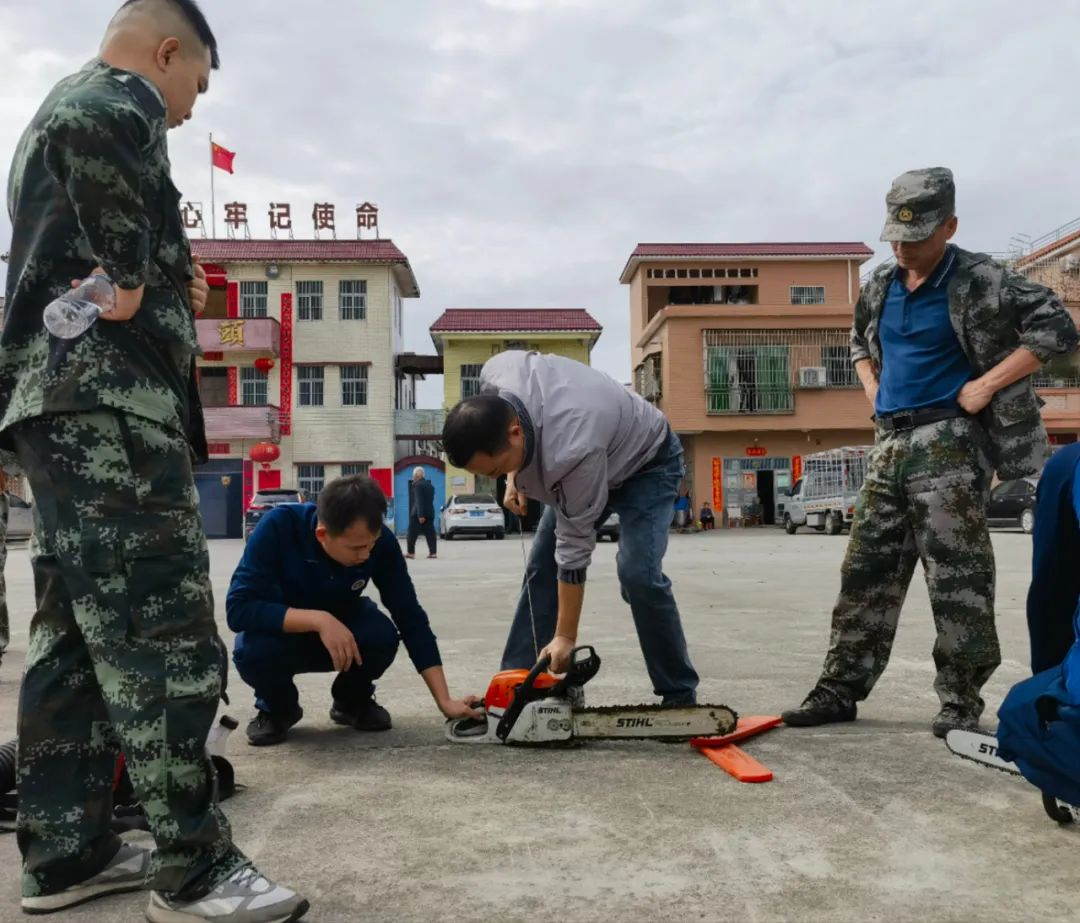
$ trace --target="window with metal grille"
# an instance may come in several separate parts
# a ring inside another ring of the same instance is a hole
[[[240,300],[240,316],[246,318],[263,318],[268,316],[268,283],[264,281],[242,281],[239,286]]]
[[[839,346],[823,346],[821,350],[822,358],[822,365],[826,370],[827,387],[842,388],[850,388],[859,387],[860,383],[852,362],[850,349],[847,345]]]
[[[298,319],[305,321],[318,321],[323,319],[323,281],[299,281],[296,283],[297,289]]]
[[[368,367],[364,365],[344,365],[340,367],[342,391],[342,406],[365,406],[368,402]]]
[[[341,320],[366,320],[366,280],[340,280],[339,285],[339,316]]]
[[[341,467],[341,473],[343,477],[359,475],[369,476],[371,466],[371,462],[356,462],[354,463],[343,463]]]
[[[324,406],[324,368],[320,366],[299,366],[297,370],[299,391],[299,406]]]
[[[790,286],[790,293],[791,304],[798,305],[825,304],[825,290],[824,286]]]
[[[707,409],[710,414],[762,413],[791,413],[794,409],[794,398],[789,365],[789,348],[781,345],[755,345],[751,346],[722,346],[708,347],[706,357],[708,382],[707,387]]]
[[[463,400],[471,397],[476,396],[480,393],[480,379],[483,365],[478,364],[466,364],[461,366],[460,370],[461,378],[461,396]]]
[[[708,414],[782,414],[795,412],[795,393],[802,369],[826,367],[824,386],[832,388],[854,387],[858,384],[848,354],[849,331],[840,329],[798,329],[752,330],[720,329],[703,331],[706,405]]]
[[[325,485],[325,466],[321,464],[298,464],[297,469],[297,488],[304,492],[306,501],[315,502],[319,494]]]
[[[240,375],[241,405],[266,405],[268,401],[267,375],[263,374],[253,367],[240,367]]]

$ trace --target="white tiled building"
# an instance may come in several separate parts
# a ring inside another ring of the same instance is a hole
[[[206,311],[196,321],[204,358],[199,361],[200,383],[212,463],[197,470],[206,530],[212,536],[240,534],[243,511],[259,487],[299,487],[314,497],[325,483],[342,474],[369,472],[391,493],[395,448],[395,410],[415,407],[414,379],[397,371],[397,358],[403,349],[404,299],[419,297],[418,284],[405,255],[389,240],[193,240],[193,252],[207,271],[212,293]],[[278,457],[266,463],[251,459],[256,445],[265,457],[278,453]]]

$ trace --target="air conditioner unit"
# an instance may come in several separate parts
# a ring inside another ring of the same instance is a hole
[[[805,389],[818,388],[823,388],[827,386],[827,371],[825,367],[804,367],[799,369],[799,381],[800,387]]]
[[[1074,253],[1071,253],[1063,256],[1060,262],[1064,271],[1074,273],[1080,270],[1080,256]]]

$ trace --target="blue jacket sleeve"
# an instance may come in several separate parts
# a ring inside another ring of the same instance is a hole
[[[426,613],[420,605],[398,541],[385,529],[377,544],[376,553],[379,557],[373,569],[373,579],[383,604],[397,628],[411,660],[418,673],[442,663],[437,642]]]
[[[257,526],[250,537],[240,562],[232,578],[226,600],[227,623],[234,632],[253,630],[281,633],[287,608],[280,579],[284,570],[281,554],[283,546],[287,544],[287,536],[282,534],[286,526],[280,515],[271,511]]]

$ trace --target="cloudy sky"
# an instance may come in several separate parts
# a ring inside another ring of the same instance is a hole
[[[593,362],[622,380],[629,380],[628,293],[617,281],[627,256],[638,241],[863,240],[878,248],[883,196],[891,176],[911,167],[945,164],[958,174],[959,241],[970,248],[1004,252],[1018,232],[1038,236],[1080,215],[1075,39],[1080,25],[1080,1],[942,0],[922,4],[820,0],[457,0],[202,0],[220,42],[223,66],[189,124],[171,136],[175,181],[190,199],[208,201],[207,133],[238,153],[234,178],[218,172],[218,206],[232,198],[250,203],[255,236],[266,236],[266,203],[291,201],[304,237],[313,201],[334,201],[341,217],[365,199],[380,205],[382,230],[410,256],[423,296],[407,303],[407,349],[432,352],[427,327],[447,307],[582,307],[605,325]],[[0,159],[5,169],[22,128],[52,83],[91,57],[116,0],[0,0]],[[420,393],[426,407],[440,404],[441,379]],[[11,238],[6,213],[0,219],[0,251]]]

